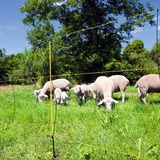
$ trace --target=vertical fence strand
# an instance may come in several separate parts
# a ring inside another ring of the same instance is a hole
[[[54,137],[54,130],[53,119],[53,115],[52,100],[52,92],[53,94],[52,89],[53,87],[51,86],[53,85],[52,82],[52,74],[51,73],[52,67],[51,62],[52,64],[51,48],[51,43],[49,40],[49,65],[50,79],[50,119],[51,127],[51,131],[52,137],[51,135],[52,141],[52,145],[53,149],[52,147],[53,151],[52,149],[53,155],[53,159],[56,158],[55,148]]]

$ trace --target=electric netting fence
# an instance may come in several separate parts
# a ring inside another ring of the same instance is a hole
[[[52,41],[48,42],[49,50],[49,76],[45,76],[50,78],[50,121],[51,131],[52,145],[53,149],[52,147],[53,158],[56,158],[55,140],[55,136],[56,118],[57,106],[55,105],[54,114],[53,111],[52,96],[53,98],[52,91],[52,79],[54,79],[54,77],[69,76],[89,75],[93,74],[96,75],[109,73],[113,73],[122,72],[120,73],[129,72],[133,72],[137,71],[150,70],[157,71],[157,68],[149,68],[131,69],[118,70],[110,71],[97,72],[79,73],[70,74],[56,75],[52,75],[51,70],[52,66],[52,62],[51,61],[53,55],[54,57],[54,54],[52,54],[52,47],[51,42]],[[91,27],[86,29],[83,29],[69,33],[68,33],[64,35],[60,35],[60,37],[66,36],[69,35],[76,34],[80,32],[85,32],[83,31],[91,30],[107,25],[111,23],[119,22],[125,20],[125,18],[122,18],[122,19],[115,21],[110,22],[105,24],[100,25]],[[160,64],[158,52],[158,11],[160,10],[155,10],[150,12],[144,13],[142,14],[146,14],[151,13],[157,11],[157,29],[156,33],[157,45],[157,54],[158,66],[158,70],[160,70]],[[14,101],[14,108],[13,119],[15,118],[16,110],[16,99],[14,86],[13,82],[8,82],[11,84],[12,84],[13,97]],[[86,145],[89,147],[98,148],[104,150],[106,150],[106,148],[100,148],[97,146],[88,145],[83,143],[83,142],[78,141],[76,142],[70,142],[73,143],[77,143],[81,144]],[[144,114],[146,113],[132,112],[127,112],[121,111],[124,113],[130,115],[130,114],[137,115]],[[110,150],[110,152],[115,152],[118,154],[120,154],[127,155],[128,153],[121,152],[117,151]],[[148,114],[148,116],[160,116],[159,114]],[[140,152],[137,157],[137,155],[132,155],[133,157],[140,158]],[[54,42],[54,40],[59,37],[54,37],[53,40]],[[141,145],[141,141],[139,141],[139,146]],[[38,77],[32,77],[31,79],[35,78],[36,79]],[[139,16],[139,14],[138,14],[133,17]],[[114,111],[112,112],[116,112],[118,111]],[[121,113],[120,111],[117,113]],[[54,115],[55,117],[52,116]]]

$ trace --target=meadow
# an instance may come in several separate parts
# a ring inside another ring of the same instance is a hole
[[[153,160],[160,159],[160,105],[159,94],[149,94],[147,97],[147,106],[141,103],[136,89],[132,86],[128,86],[126,92],[126,103],[121,103],[121,93],[115,93],[114,98],[120,102],[113,106],[113,111],[109,112],[105,107],[98,108],[94,100],[89,100],[86,104],[79,106],[76,100],[74,93],[71,94],[71,98],[68,106],[56,105],[53,101],[53,105],[54,141],[54,146],[56,158],[58,160],[128,160],[133,160],[138,159]],[[50,101],[44,101],[41,103],[37,103],[35,98],[32,93],[34,89],[34,86],[10,86],[0,87],[0,159],[5,160],[46,160],[53,159],[53,152],[51,123],[50,112]]]

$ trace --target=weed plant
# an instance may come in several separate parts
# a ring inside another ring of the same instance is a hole
[[[57,160],[95,160],[120,159],[124,160],[143,159],[160,159],[160,107],[159,94],[149,94],[147,97],[147,105],[142,104],[139,99],[137,92],[133,87],[128,87],[126,93],[126,99],[125,103],[121,103],[121,93],[115,93],[113,97],[120,102],[113,107],[113,111],[109,112],[103,106],[99,108],[93,99],[87,101],[87,103],[80,106],[78,104],[74,93],[71,94],[71,98],[68,106],[61,105],[57,105],[53,102],[53,133],[52,131],[52,126],[50,116],[50,101],[44,101],[41,103],[37,103],[35,98],[32,93],[33,91],[33,86],[16,86],[14,90],[0,91],[0,97],[1,101],[0,106],[0,159],[7,160],[17,160],[21,159],[30,160],[48,160],[53,158],[52,132],[54,135],[54,147]]]

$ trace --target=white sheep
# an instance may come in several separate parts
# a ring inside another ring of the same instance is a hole
[[[68,100],[70,99],[66,92],[64,90],[61,94],[61,104],[69,105],[68,104]]]
[[[82,105],[83,101],[85,104],[86,102],[90,97],[90,90],[88,86],[89,85],[83,84],[81,85],[77,85],[70,90],[74,90],[75,95],[76,94],[79,105]]]
[[[50,85],[52,88],[51,87],[52,93],[54,92],[55,88],[59,88],[63,91],[69,91],[70,83],[67,79],[63,79],[63,78],[61,79],[56,79],[52,81],[52,83],[49,81],[45,83],[38,96],[37,95],[38,101],[38,102],[42,102],[43,97],[48,97],[49,94],[47,93],[50,93]]]
[[[129,81],[125,76],[121,75],[115,75],[111,76],[108,78],[112,80],[114,84],[113,89],[113,93],[116,92],[121,92],[122,96],[122,102],[126,101],[125,100],[125,92],[126,88],[129,83]]]
[[[148,104],[146,102],[146,100],[147,93],[159,93],[160,91],[160,75],[156,74],[150,74],[142,76],[142,77],[136,82],[135,87],[137,87],[139,91],[140,95],[140,99],[144,104]]]
[[[97,78],[94,83],[96,84],[94,84],[94,88],[93,91],[95,92],[96,96],[98,99],[101,98],[99,99],[104,98],[97,104],[100,105],[105,104],[106,108],[109,110],[111,110],[111,106],[113,102],[116,103],[118,103],[118,101],[117,101],[112,98],[114,85],[111,79],[110,79],[105,76],[101,76]]]
[[[60,88],[56,88],[54,91],[54,101],[58,104],[60,104],[61,100],[61,98],[62,90]]]

